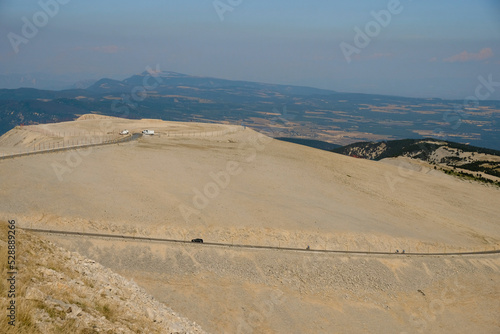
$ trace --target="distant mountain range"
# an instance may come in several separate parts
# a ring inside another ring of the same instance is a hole
[[[71,78],[75,76],[56,75],[52,75],[44,73],[31,73],[29,74],[0,74],[0,87],[4,89],[31,88],[46,90],[57,90],[81,88],[87,88],[98,80],[88,79],[80,80],[76,82]]]
[[[109,79],[102,79],[86,89],[97,94],[122,93],[130,93],[132,89],[139,87],[143,87],[147,90],[152,90],[159,94],[172,94],[173,92],[186,93],[186,87],[195,87],[199,89],[205,89],[213,94],[213,90],[222,89],[238,89],[244,95],[253,96],[259,92],[266,91],[276,94],[299,95],[326,95],[335,93],[335,91],[307,87],[286,85],[271,84],[221,79],[206,77],[191,76],[174,72],[167,71],[155,73],[144,72],[121,81]],[[155,88],[149,89],[149,85]]]
[[[144,72],[123,80],[101,79],[87,87],[90,81],[72,89],[60,90],[39,90],[34,88],[0,89],[0,135],[20,124],[31,124],[72,120],[83,114],[92,113],[131,118],[154,118],[176,121],[220,122],[246,125],[274,137],[298,138],[343,145],[364,141],[375,141],[411,138],[433,137],[500,150],[500,130],[497,125],[500,118],[500,101],[481,101],[478,108],[464,107],[462,101],[411,98],[363,94],[345,93],[308,87],[271,84],[193,76],[172,72]]]

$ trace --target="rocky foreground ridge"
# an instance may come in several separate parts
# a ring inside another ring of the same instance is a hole
[[[7,324],[10,318],[3,316],[0,325],[0,332],[5,333],[205,333],[198,325],[179,315],[149,295],[133,281],[128,280],[97,263],[74,252],[70,252],[36,236],[16,229],[16,258],[17,272],[15,285],[16,295],[16,317],[15,326]],[[8,297],[11,286],[6,279],[10,270],[7,265],[2,265],[0,271],[1,280],[0,287],[0,309],[6,310],[12,298]],[[0,234],[0,261],[7,263],[7,223],[1,223]]]

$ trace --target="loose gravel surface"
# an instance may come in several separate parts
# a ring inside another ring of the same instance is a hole
[[[408,256],[340,255],[267,250],[250,250],[208,247],[201,245],[157,244],[94,239],[80,240],[76,237],[54,236],[51,239],[67,248],[76,250],[100,262],[127,277],[131,277],[153,295],[199,324],[208,331],[216,333],[349,333],[372,332],[399,333],[493,333],[499,330],[500,292],[500,255],[459,256]]]
[[[200,237],[209,242],[320,249],[395,252],[397,248],[413,252],[455,252],[500,249],[500,188],[464,181],[442,174],[426,173],[397,164],[393,165],[353,158],[271,139],[247,128],[233,125],[166,122],[155,120],[129,120],[86,116],[75,122],[37,125],[15,129],[0,138],[0,153],[63,142],[113,137],[124,128],[134,132],[152,128],[156,134],[126,143],[0,160],[0,220],[14,219],[23,227],[188,240]],[[494,333],[500,329],[499,255],[428,257],[346,255],[207,247],[199,244],[182,245],[96,239],[90,237],[50,236],[52,240],[132,279],[156,298],[212,333],[356,333],[369,332],[402,333]]]

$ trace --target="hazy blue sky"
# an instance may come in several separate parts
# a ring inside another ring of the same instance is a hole
[[[317,0],[301,1],[279,0],[222,0],[214,2],[228,11],[217,13],[213,0],[150,0],[138,1],[116,0],[44,0],[38,1],[0,0],[0,74],[42,72],[60,75],[70,73],[74,79],[110,77],[121,79],[159,64],[160,69],[196,75],[275,83],[300,84],[343,91],[462,99],[473,94],[479,82],[478,76],[488,77],[491,73],[494,82],[500,82],[500,0],[400,0],[372,0]],[[383,16],[382,24],[377,23],[371,13],[389,9],[393,12],[390,18]],[[351,53],[348,62],[340,45],[357,48],[356,53]],[[43,13],[40,3],[57,3],[59,8],[49,7],[49,15]],[[356,26],[370,38],[359,38],[356,45]],[[495,86],[491,98],[500,99],[500,86]],[[22,27],[34,23],[40,26],[37,32]]]

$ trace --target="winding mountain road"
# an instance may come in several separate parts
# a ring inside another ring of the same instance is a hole
[[[383,255],[406,256],[453,256],[499,254],[500,250],[495,250],[471,252],[453,252],[427,253],[411,252],[399,253],[387,252],[365,251],[322,250],[318,249],[307,249],[287,247],[280,247],[253,245],[234,244],[210,242],[198,243],[194,243],[184,240],[159,238],[155,238],[136,236],[129,236],[99,233],[79,232],[55,230],[50,230],[30,228],[20,228],[24,230],[37,233],[54,234],[100,238],[106,238],[124,240],[170,243],[189,244],[201,246],[224,247],[250,249],[260,249],[284,251],[326,253],[346,254],[369,255]]]

